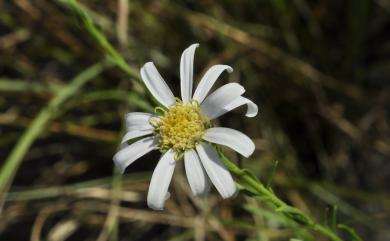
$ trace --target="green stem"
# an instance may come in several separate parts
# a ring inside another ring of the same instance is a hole
[[[105,51],[111,60],[121,69],[137,81],[142,84],[142,82],[138,73],[138,72],[128,65],[125,60],[116,50],[110,43],[105,36],[95,25],[93,21],[82,6],[79,5],[76,0],[66,0],[67,4],[80,16],[84,23],[85,28],[90,34],[101,46]]]
[[[107,64],[98,63],[90,67],[78,75],[65,87],[56,94],[45,108],[43,108],[33,121],[28,129],[23,134],[5,161],[0,172],[0,211],[6,194],[23,159],[23,158],[36,138],[43,132],[49,121],[55,117],[63,103],[72,96],[88,81],[94,78],[102,72],[107,65]]]
[[[145,86],[141,78],[136,70],[126,63],[126,61],[110,43],[105,36],[96,26],[92,18],[88,14],[84,7],[80,6],[80,4],[75,0],[63,0],[59,2],[66,2],[66,5],[71,7],[75,12],[82,20],[85,28],[88,32],[101,46],[105,51],[111,61],[118,67],[125,72],[131,77],[144,87]],[[157,106],[161,104],[151,95],[150,97]],[[133,89],[133,92],[137,93],[137,91]]]
[[[333,241],[344,241],[337,233],[327,227],[317,223],[311,218],[298,209],[290,206],[276,196],[273,191],[266,187],[252,175],[246,170],[240,168],[236,165],[230,160],[219,150],[219,155],[220,155],[226,167],[234,174],[239,177],[242,182],[248,186],[255,196],[259,197],[274,205],[275,211],[280,212],[288,218],[294,221],[299,224],[303,225],[314,231],[319,232]]]

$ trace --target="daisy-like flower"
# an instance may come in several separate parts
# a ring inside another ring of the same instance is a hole
[[[122,172],[137,159],[153,150],[160,150],[162,155],[153,173],[150,184],[147,199],[148,207],[157,210],[162,210],[166,201],[169,197],[168,189],[172,178],[176,163],[184,158],[185,171],[192,193],[197,196],[205,194],[209,189],[209,179],[223,198],[229,198],[235,193],[236,187],[231,175],[220,159],[217,153],[213,150],[212,143],[226,146],[247,157],[253,153],[255,146],[251,139],[244,134],[234,129],[213,126],[212,121],[216,118],[242,105],[247,105],[246,117],[253,117],[257,115],[258,109],[256,104],[241,95],[246,91],[242,86],[236,83],[228,83],[217,89],[211,95],[207,95],[223,70],[230,73],[234,70],[228,65],[214,65],[208,70],[200,81],[194,93],[192,89],[193,85],[193,64],[195,51],[199,44],[193,44],[183,51],[181,58],[180,71],[181,99],[175,97],[152,62],[146,63],[141,69],[141,77],[146,86],[153,96],[162,106],[156,108],[156,114],[137,112],[128,113],[125,117],[127,131],[122,140],[122,147],[113,158],[116,165]],[[126,143],[137,138],[138,139],[130,144]]]

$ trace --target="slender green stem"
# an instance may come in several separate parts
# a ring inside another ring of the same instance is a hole
[[[99,43],[106,53],[111,61],[118,67],[143,86],[145,86],[139,75],[137,70],[136,70],[126,63],[126,61],[110,43],[105,36],[103,32],[98,29],[92,19],[88,14],[86,10],[75,0],[63,0],[59,2],[66,2],[67,6],[71,7],[75,12],[82,20],[85,28],[94,39]],[[150,97],[157,106],[161,104],[151,95]],[[133,92],[137,92],[135,89]]]
[[[6,194],[21,163],[26,153],[37,137],[43,132],[49,121],[55,117],[63,103],[72,96],[88,81],[94,78],[102,72],[107,65],[106,63],[99,63],[90,67],[78,75],[65,87],[54,96],[46,107],[42,109],[38,115],[35,118],[28,129],[23,134],[5,161],[0,172],[0,210]]]
[[[66,0],[67,4],[80,16],[84,23],[85,28],[90,34],[101,46],[105,51],[109,57],[116,65],[130,76],[140,83],[142,83],[138,72],[128,65],[125,60],[116,50],[110,43],[105,36],[95,25],[93,21],[82,6],[79,5],[76,0]]]
[[[239,177],[242,182],[243,186],[247,186],[254,195],[263,199],[272,204],[277,212],[280,212],[288,218],[302,225],[307,227],[312,230],[320,233],[327,237],[333,241],[343,241],[343,239],[335,232],[329,228],[323,225],[317,223],[311,218],[298,209],[290,206],[276,196],[273,191],[265,186],[259,181],[248,171],[240,168],[227,158],[223,153],[219,151],[219,153],[223,161],[226,166],[231,172]]]

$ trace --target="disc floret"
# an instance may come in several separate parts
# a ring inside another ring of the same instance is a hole
[[[178,99],[175,105],[164,111],[162,115],[157,118],[152,119],[151,123],[154,128],[156,133],[160,136],[160,150],[164,152],[165,150],[173,149],[177,155],[182,155],[185,150],[194,148],[201,141],[207,125],[207,122],[201,113],[199,104],[196,102],[184,103]]]

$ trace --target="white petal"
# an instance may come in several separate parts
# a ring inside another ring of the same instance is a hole
[[[154,149],[157,148],[158,144],[158,140],[153,136],[149,137],[147,137],[140,140],[119,150],[114,156],[113,159],[115,164],[120,170],[123,173],[127,166],[131,164],[136,160]]]
[[[244,97],[240,96],[237,98],[226,106],[225,105],[224,111],[221,115],[234,109],[238,107],[246,104],[247,105],[247,109],[246,116],[249,117],[254,117],[257,115],[258,111],[258,107],[254,102]]]
[[[175,104],[175,99],[170,89],[166,83],[163,79],[153,63],[151,62],[147,62],[141,69],[141,75],[142,79],[149,90],[157,101],[158,101],[163,105],[167,107],[171,106],[171,105]]]
[[[210,179],[216,188],[223,198],[229,198],[235,193],[236,189],[235,184],[230,173],[221,161],[219,157],[211,148],[208,144],[202,143],[196,147],[197,152],[200,158],[204,168]]]
[[[199,44],[193,44],[184,50],[181,57],[180,68],[181,90],[181,94],[183,102],[183,103],[187,103],[191,101],[192,92],[193,84],[193,67],[194,57],[195,51]]]
[[[252,140],[247,136],[241,132],[230,128],[216,127],[207,129],[203,137],[204,140],[217,144],[224,145],[236,151],[245,157],[249,157],[255,150],[255,146]]]
[[[245,89],[240,85],[236,83],[229,83],[219,88],[207,97],[201,105],[202,112],[211,120],[215,118],[224,112],[224,107],[226,106],[237,98],[245,92]]]
[[[153,173],[150,184],[148,192],[147,201],[149,207],[155,210],[162,210],[164,207],[165,201],[169,198],[170,194],[168,192],[168,188],[171,181],[175,166],[176,162],[174,159],[174,152],[171,150],[169,150],[161,157]]]
[[[132,139],[147,135],[153,133],[153,129],[151,127],[150,129],[140,130],[129,130],[124,136],[121,141],[121,143],[124,143]]]
[[[208,69],[208,70],[200,81],[197,87],[193,96],[193,99],[198,101],[200,103],[202,102],[218,78],[222,73],[222,72],[226,70],[230,73],[234,71],[233,70],[230,66],[226,65],[215,65]]]
[[[185,153],[184,158],[186,175],[193,194],[196,196],[200,196],[206,193],[209,189],[209,185],[207,176],[199,158],[197,153],[193,150],[187,150]]]
[[[134,130],[147,130],[152,129],[152,126],[149,124],[150,118],[155,117],[155,115],[149,113],[137,112],[132,112],[127,114],[126,113],[125,120],[126,129],[127,131]]]

